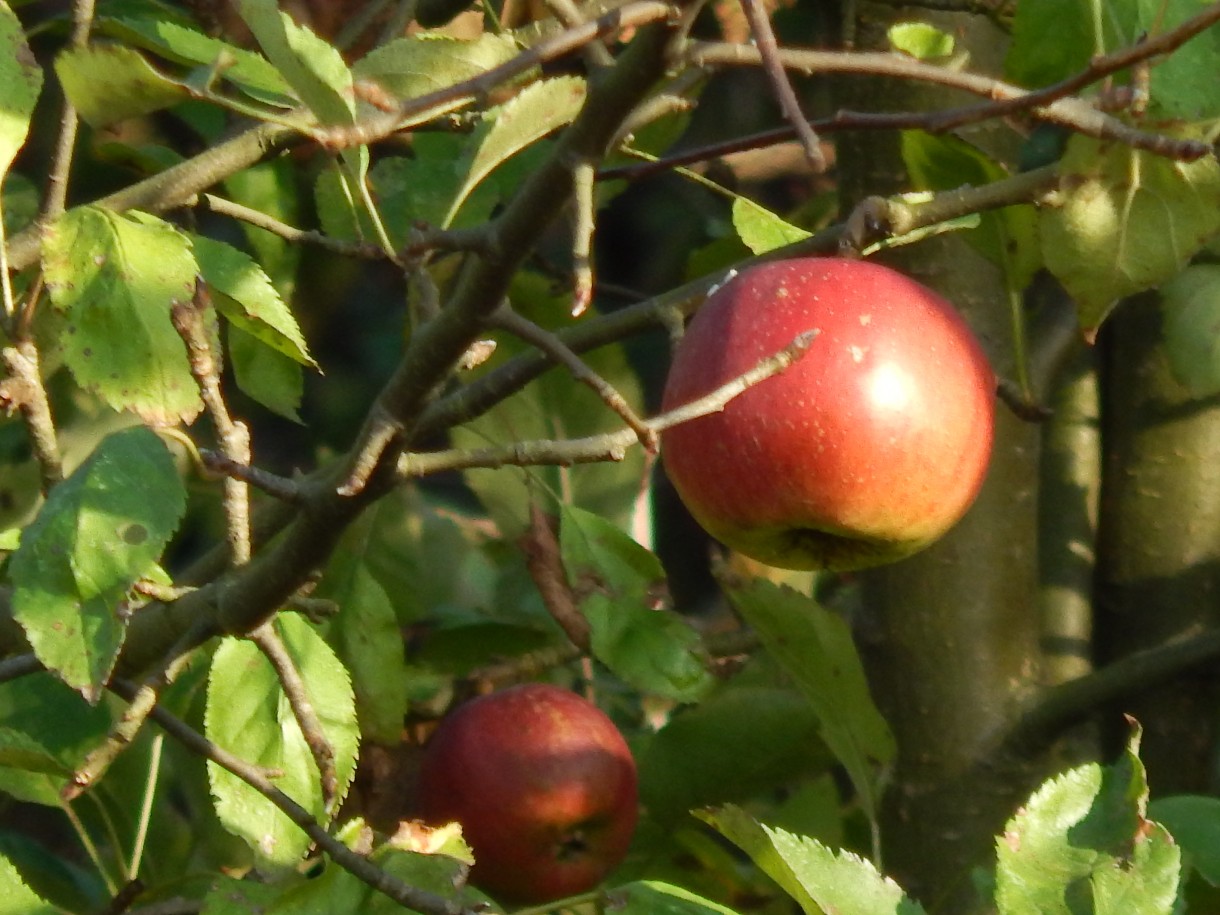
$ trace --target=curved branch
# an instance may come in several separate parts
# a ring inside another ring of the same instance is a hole
[[[1023,753],[1053,741],[1069,726],[1085,719],[1107,706],[1144,693],[1150,688],[1168,681],[1198,665],[1220,658],[1220,628],[1211,630],[1128,655],[1092,673],[1054,687],[1042,694],[1016,722],[1005,742],[1010,752]]]

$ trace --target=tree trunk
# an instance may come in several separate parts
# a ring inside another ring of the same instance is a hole
[[[1160,339],[1160,306],[1154,297],[1148,296],[1122,304],[1102,333],[1106,354],[1103,410],[1106,471],[1101,508],[1102,532],[1099,555],[1098,627],[1104,659],[1112,659],[1217,625],[1220,608],[1220,418],[1220,405],[1215,398],[1196,399],[1172,377]],[[1150,783],[1158,794],[1213,791],[1217,788],[1214,767],[1220,682],[1214,672],[1201,671],[1154,690],[1141,690],[1139,699],[1113,711],[1132,714],[1145,726],[1141,754],[1149,771]]]

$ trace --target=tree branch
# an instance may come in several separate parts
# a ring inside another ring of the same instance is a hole
[[[1032,92],[991,77],[940,67],[900,55],[882,52],[846,52],[781,49],[778,56],[786,68],[806,73],[832,73],[880,76],[919,81],[954,88],[992,100],[987,104],[927,114],[840,112],[833,120],[842,120],[856,127],[889,128],[899,126],[922,126],[930,130],[1025,111],[1033,117],[1095,138],[1110,139],[1163,156],[1184,160],[1197,159],[1212,152],[1212,145],[1196,140],[1184,140],[1134,128],[1080,98],[1060,96],[1058,87]],[[689,63],[709,67],[738,66],[761,66],[763,57],[757,48],[740,44],[691,42],[684,56]],[[1098,60],[1079,78],[1085,85],[1147,57],[1143,45]],[[1189,22],[1192,28],[1198,27],[1202,14]],[[1189,35],[1174,37],[1184,42]]]
[[[1145,693],[1150,688],[1166,682],[1198,665],[1220,658],[1220,628],[1210,630],[1125,656],[1094,672],[1051,688],[1039,696],[1015,724],[1007,738],[1006,745],[1013,753],[1023,754],[1053,741],[1069,726],[1085,719],[1105,707]]]

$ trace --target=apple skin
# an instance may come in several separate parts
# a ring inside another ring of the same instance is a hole
[[[457,820],[475,856],[472,882],[502,901],[535,905],[587,891],[598,885],[625,857],[638,819],[637,767],[621,732],[596,706],[568,690],[537,683],[517,686],[468,701],[445,718],[425,748],[419,779],[419,812],[433,826]]]
[[[979,343],[957,311],[938,294],[898,272],[876,263],[838,258],[799,258],[765,263],[743,271],[710,295],[691,321],[675,353],[663,396],[663,411],[677,408],[713,391],[789,345],[800,332],[817,330],[810,349],[789,368],[746,390],[719,411],[672,427],[662,433],[663,464],[685,506],[708,532],[729,547],[766,564],[789,569],[856,569],[890,562],[918,551],[943,535],[971,505],[986,475],[993,439],[995,376]]]

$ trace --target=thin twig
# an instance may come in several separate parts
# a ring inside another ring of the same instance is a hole
[[[238,479],[286,503],[293,504],[300,504],[304,498],[301,487],[292,480],[244,463],[240,463],[219,452],[209,449],[199,449],[198,454],[203,466],[210,471]]]
[[[101,777],[117,757],[132,743],[150,714],[155,709],[161,693],[188,661],[190,652],[204,642],[211,633],[211,626],[205,621],[198,621],[188,628],[167,653],[159,667],[146,677],[137,690],[133,689],[129,704],[102,744],[90,752],[60,794],[66,803],[86,792]]]
[[[586,18],[573,0],[545,0],[546,5],[558,21],[569,28],[583,24]],[[595,41],[588,44],[583,52],[587,63],[591,69],[602,68],[612,65],[614,61],[609,49],[599,42]]]
[[[623,460],[627,448],[641,440],[635,428],[626,428],[614,432],[568,440],[523,441],[504,446],[406,454],[400,459],[397,472],[400,480],[409,480],[441,472],[478,467],[549,465],[567,466],[575,464]],[[655,417],[642,425],[653,438],[667,428],[722,410],[733,399],[749,388],[784,370],[807,352],[814,340],[817,331],[806,331],[795,338],[787,347],[759,361],[753,368],[696,400]]]
[[[807,159],[814,173],[819,175],[826,170],[827,164],[825,156],[822,151],[819,138],[802,111],[799,101],[782,63],[779,58],[779,47],[768,15],[760,0],[740,0],[750,26],[763,68],[784,116],[794,129]]]
[[[48,174],[48,183],[42,218],[44,223],[51,223],[64,211],[68,192],[68,179],[71,168],[79,122],[77,112],[71,101],[65,98],[61,109],[60,128],[52,161]],[[72,9],[72,29],[70,39],[72,46],[78,48],[84,47],[88,42],[94,15],[94,0],[75,0]]]
[[[334,750],[327,738],[299,670],[274,626],[274,621],[269,621],[250,633],[249,637],[272,665],[319,772],[324,808],[328,815],[333,815],[340,788],[336,771]]]
[[[8,682],[44,670],[43,665],[32,652],[6,658],[0,661],[0,684]]]
[[[212,351],[204,315],[212,307],[206,286],[200,278],[196,283],[191,303],[175,302],[171,308],[171,317],[174,327],[186,345],[191,373],[197,384],[205,407],[215,426],[223,453],[235,464],[251,465],[251,445],[248,426],[231,418],[221,390],[220,366]],[[223,505],[226,517],[226,533],[234,566],[249,562],[252,552],[250,525],[249,488],[245,481],[231,476],[225,476]]]
[[[15,344],[2,348],[0,358],[9,377],[0,383],[0,408],[7,410],[18,409],[25,424],[33,451],[39,467],[43,495],[63,479],[64,471],[58,441],[58,435],[41,375],[38,349],[33,339],[23,338]]]
[[[315,138],[329,147],[338,148],[372,143],[393,133],[454,110],[485,96],[496,87],[544,64],[583,48],[595,41],[620,31],[674,18],[676,14],[675,6],[656,0],[634,0],[597,18],[568,29],[529,48],[503,64],[493,67],[466,81],[404,101],[395,112],[372,112],[365,120],[351,127],[318,129]]]
[[[576,648],[587,653],[590,647],[591,626],[585,616],[581,613],[563,564],[554,519],[546,514],[536,503],[531,501],[529,526],[518,542],[524,555],[527,569],[548,611]]]
[[[1034,117],[1095,138],[1113,140],[1169,158],[1193,160],[1211,152],[1212,146],[1201,141],[1180,139],[1138,129],[1100,110],[1085,100],[1077,97],[1055,98],[1041,105],[1037,94],[988,76],[933,65],[901,55],[882,52],[846,52],[780,49],[779,57],[785,68],[796,71],[881,76],[918,81],[955,88],[993,100],[985,105],[970,107],[970,120],[981,120],[1006,113],[999,103],[1010,103]],[[695,65],[711,67],[762,65],[759,49],[743,44],[691,42],[686,49],[685,60]],[[930,115],[842,112],[836,119],[849,119],[853,126],[869,127],[896,126],[918,116],[920,125],[934,124],[943,113]],[[1140,59],[1133,49],[1121,53],[1124,67]],[[1104,63],[1095,79],[1114,70]],[[953,117],[967,117],[966,109],[956,109]]]
[[[204,194],[198,199],[210,211],[233,218],[268,231],[292,243],[305,244],[321,247],[340,255],[373,260],[387,260],[387,253],[379,246],[374,244],[334,238],[317,231],[298,229],[260,211],[212,194]]]
[[[307,811],[274,785],[262,771],[209,740],[161,706],[151,710],[151,718],[168,734],[193,753],[220,766],[257,791],[299,827],[337,864],[369,886],[404,906],[429,915],[475,915],[474,911],[467,909],[440,896],[408,885],[348,847],[330,834]],[[133,684],[121,678],[114,678],[109,685],[110,689],[129,702],[133,702],[139,690]]]
[[[529,320],[505,304],[491,316],[491,323],[511,333],[536,347],[559,364],[567,368],[576,379],[593,390],[611,410],[618,414],[649,452],[656,449],[655,435],[644,420],[640,418],[616,389],[596,372],[582,359],[565,346],[556,335]]]
[[[1113,74],[1170,53],[1220,20],[1220,3],[1213,3],[1208,8],[1185,20],[1175,27],[1155,37],[1143,39],[1130,46],[1090,60],[1084,70],[1053,85],[1029,92],[1021,97],[1002,100],[990,105],[978,107],[988,109],[987,117],[1003,116],[1018,111],[1047,106]],[[943,112],[941,122],[931,129],[946,130],[967,122],[961,118],[969,118],[969,108],[955,115]]]
[[[595,185],[596,169],[592,162],[585,160],[575,164],[573,171],[573,300],[571,311],[573,318],[582,315],[591,304],[594,292],[594,277],[592,263],[592,244],[595,228]]]

